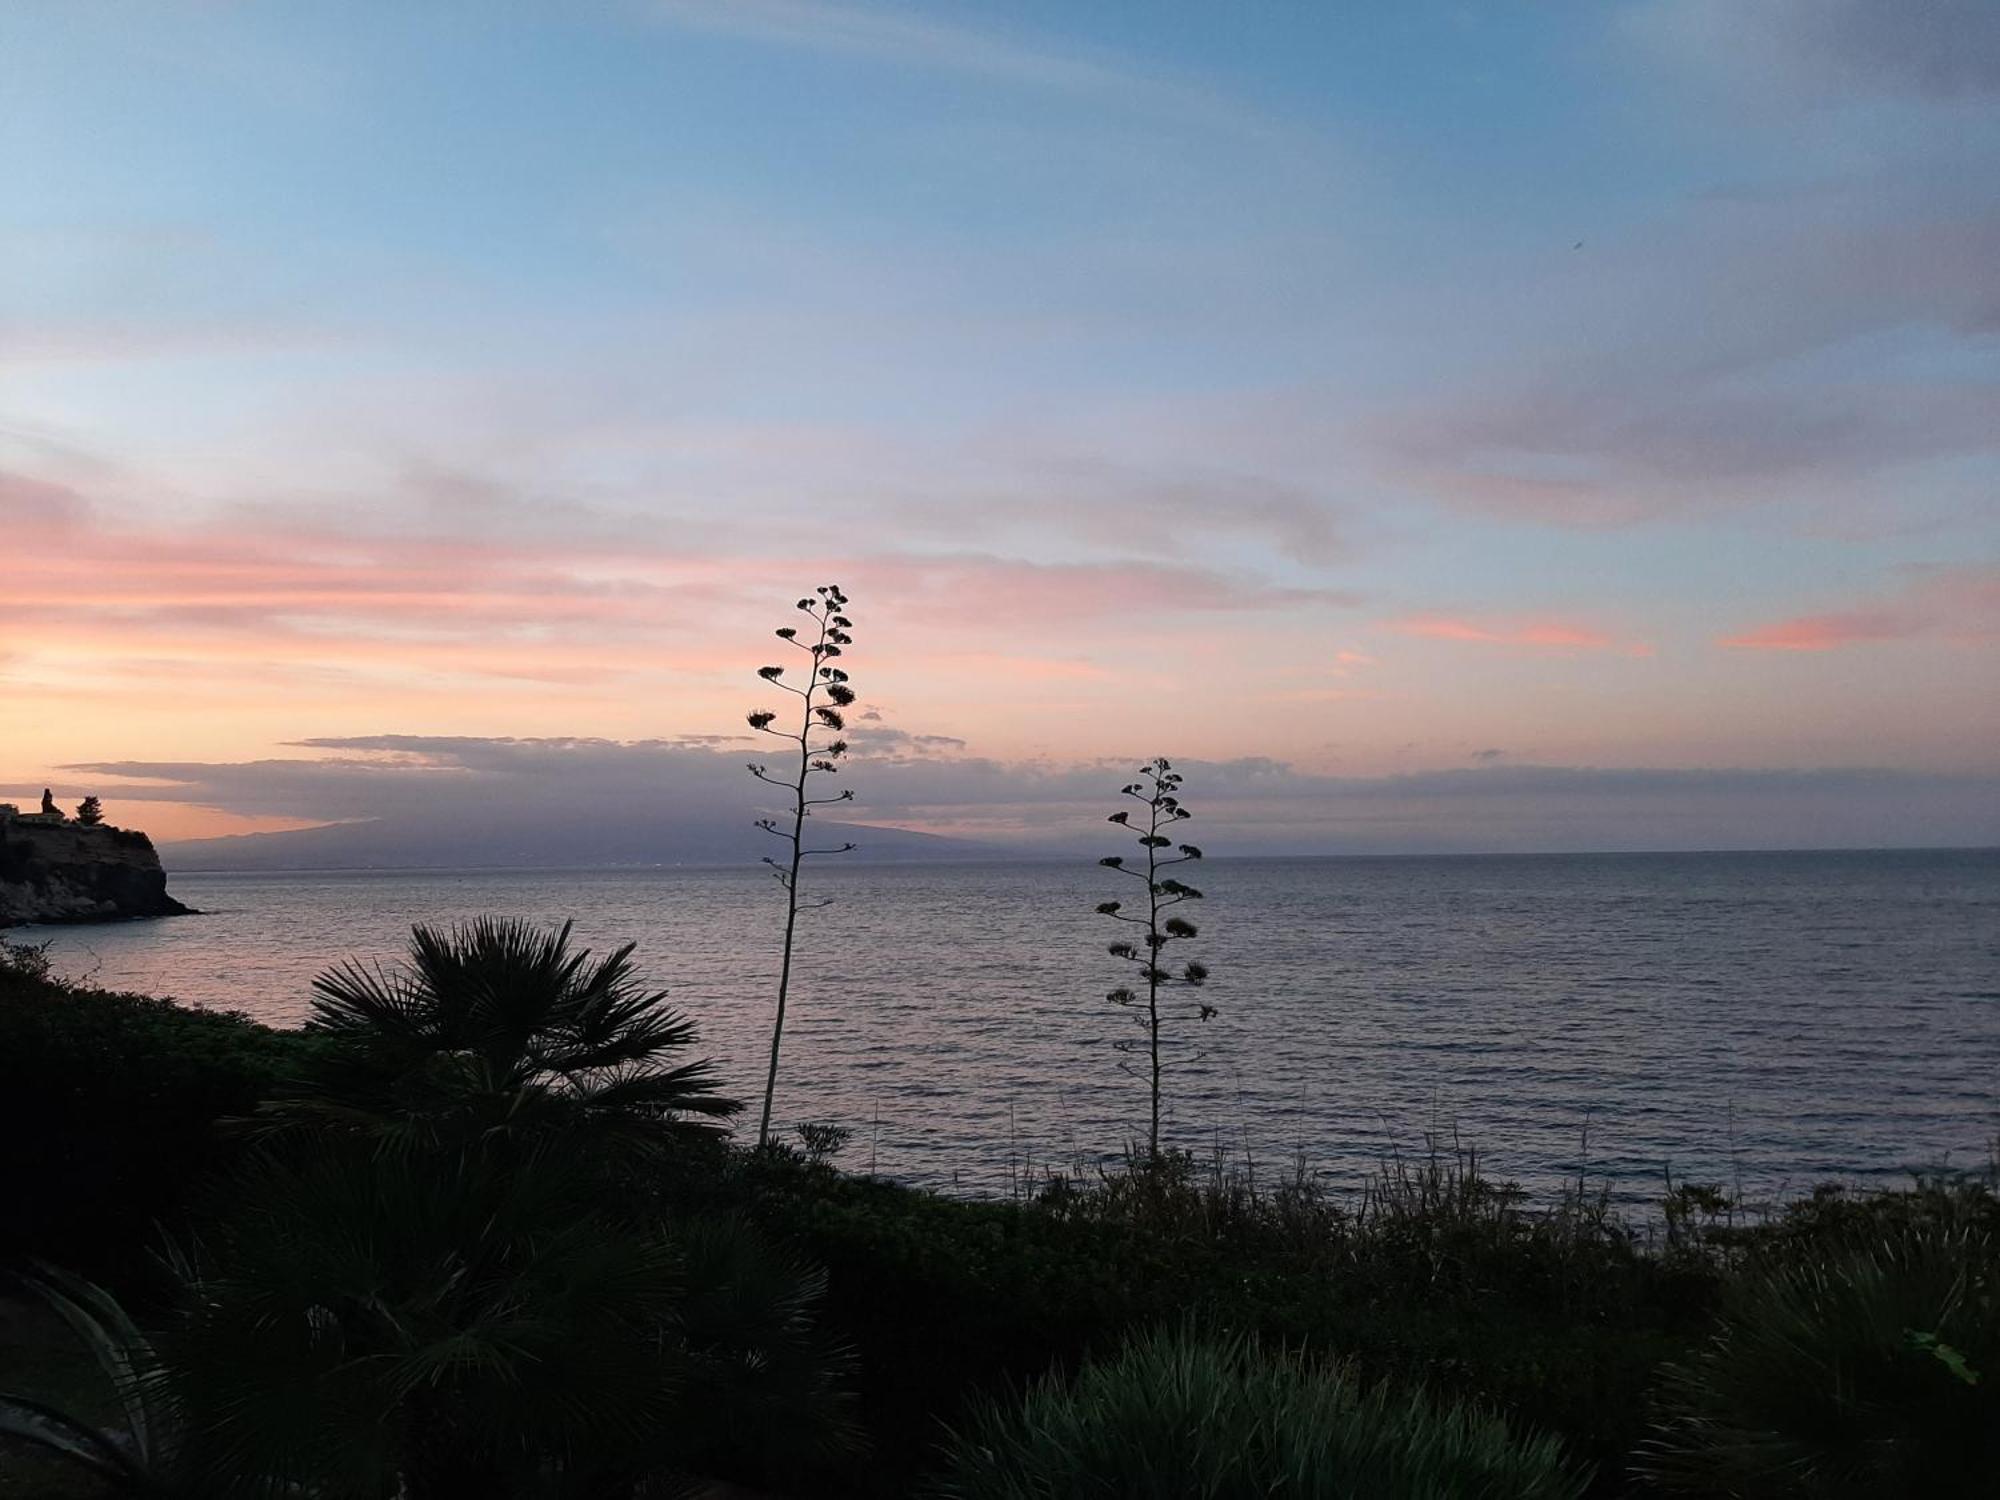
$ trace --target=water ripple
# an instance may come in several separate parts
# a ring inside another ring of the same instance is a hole
[[[1977,1165],[1999,1128],[2000,854],[1956,853],[1213,862],[1200,942],[1221,1019],[1175,1033],[1199,1043],[1169,1085],[1172,1139],[1278,1166],[1300,1151],[1338,1182],[1355,1182],[1386,1146],[1454,1125],[1500,1176],[1542,1186],[1574,1177],[1586,1139],[1590,1166],[1633,1194],[1656,1192],[1663,1170],[1776,1193],[1832,1176],[1884,1182],[1921,1167]],[[1093,903],[1106,897],[1104,871],[1085,864],[837,869],[820,878],[834,905],[808,914],[778,1111],[785,1120],[835,1120],[855,1129],[850,1166],[960,1190],[997,1190],[1013,1163],[1097,1159],[1144,1128],[1145,1094],[1110,1046],[1129,1033],[1101,997],[1116,978]],[[775,889],[754,871],[658,871],[177,877],[176,891],[209,914],[171,922],[43,931],[63,973],[291,1024],[304,1017],[312,973],[345,956],[394,957],[410,923],[495,913],[546,922],[574,917],[581,940],[602,948],[635,939],[645,970],[703,1024],[704,1043],[745,1098],[758,1088],[776,958]]]

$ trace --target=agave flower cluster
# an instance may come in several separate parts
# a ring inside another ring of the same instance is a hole
[[[1147,900],[1142,913],[1126,911],[1124,902],[1108,901],[1096,906],[1099,914],[1144,930],[1109,945],[1108,953],[1137,969],[1137,984],[1113,988],[1106,997],[1121,1008],[1143,1007],[1150,1076],[1149,1158],[1158,1160],[1163,1062],[1161,1049],[1162,1027],[1168,1018],[1161,1010],[1162,990],[1171,986],[1202,987],[1210,975],[1205,965],[1189,959],[1176,967],[1165,952],[1170,944],[1197,936],[1196,924],[1170,912],[1175,906],[1203,898],[1200,890],[1165,872],[1176,866],[1202,858],[1202,850],[1189,843],[1178,844],[1164,831],[1192,817],[1178,798],[1183,778],[1161,757],[1141,769],[1139,780],[1121,787],[1121,794],[1143,804],[1142,822],[1135,822],[1132,809],[1112,813],[1107,821],[1136,830],[1145,861],[1143,869],[1123,856],[1104,857],[1099,864],[1145,883]],[[1194,1015],[1204,1023],[1218,1014],[1213,1005],[1198,1003]],[[1130,1050],[1131,1043],[1120,1043],[1121,1050]]]
[[[813,776],[838,775],[840,761],[849,752],[844,711],[857,700],[846,671],[834,664],[853,642],[848,596],[837,585],[823,585],[813,597],[800,597],[795,607],[812,622],[806,627],[786,626],[774,631],[777,637],[807,657],[797,681],[788,681],[785,665],[764,665],[756,673],[763,682],[796,698],[797,717],[760,707],[747,715],[750,728],[786,743],[788,760],[795,746],[797,763],[779,772],[760,762],[747,767],[756,779],[789,792],[790,804],[779,816],[759,818],[756,826],[788,846],[780,856],[763,858],[787,893],[786,920],[769,1067],[759,1131],[759,1145],[767,1142],[795,947],[801,866],[807,858],[851,852],[853,842],[817,848],[807,847],[805,824],[815,808],[853,800],[851,789],[818,799],[809,795]]]

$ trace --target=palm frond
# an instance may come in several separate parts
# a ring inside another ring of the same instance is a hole
[[[348,959],[319,975],[313,980],[314,995],[308,1027],[321,1032],[378,1039],[428,1039],[435,1021],[420,992],[407,975]]]
[[[21,1279],[26,1288],[55,1312],[78,1338],[111,1385],[119,1403],[122,1425],[111,1427],[94,1423],[34,1398],[18,1394],[0,1395],[0,1435],[39,1446],[110,1480],[123,1490],[163,1494],[170,1488],[167,1477],[178,1454],[178,1434],[166,1409],[165,1371],[151,1341],[112,1294],[95,1283],[52,1267],[41,1266]]]
[[[720,1096],[711,1063],[666,1064],[698,1039],[694,1022],[638,980],[629,943],[598,959],[571,944],[572,929],[488,917],[452,927],[415,926],[405,964],[392,972],[349,961],[317,979],[313,1025],[344,1042],[269,1105],[251,1131],[275,1138],[326,1133],[370,1136],[385,1151],[400,1152],[550,1129],[565,1133],[596,1119],[608,1134],[636,1139],[668,1115],[729,1116],[741,1106]]]
[[[743,1102],[716,1093],[716,1069],[712,1061],[704,1059],[673,1068],[623,1071],[582,1087],[577,1096],[579,1103],[594,1111],[693,1113],[723,1119],[742,1111]]]
[[[152,1344],[111,1293],[91,1281],[44,1265],[24,1280],[25,1285],[58,1315],[83,1342],[116,1391],[131,1437],[132,1446],[142,1460],[152,1453],[149,1392],[157,1384],[159,1361]]]
[[[61,1457],[122,1488],[133,1488],[146,1477],[129,1448],[101,1429],[50,1404],[18,1393],[0,1393],[0,1439],[13,1439]]]

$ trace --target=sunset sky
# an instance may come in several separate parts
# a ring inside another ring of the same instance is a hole
[[[485,776],[502,797],[605,772],[624,796],[712,796],[791,600],[828,580],[852,595],[864,729],[858,817],[985,837],[1058,836],[1118,763],[1168,752],[1245,850],[2000,842],[2000,5],[1819,0],[1294,5],[595,0],[557,4],[20,1],[0,9],[0,800],[102,794],[116,819],[168,839],[368,816],[399,790]]]

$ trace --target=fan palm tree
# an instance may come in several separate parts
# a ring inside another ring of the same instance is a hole
[[[602,1142],[648,1145],[710,1134],[742,1105],[718,1094],[711,1061],[669,1062],[697,1040],[694,1024],[636,978],[630,943],[599,960],[570,944],[571,925],[546,930],[520,921],[485,918],[450,929],[414,926],[407,963],[390,970],[350,960],[318,976],[308,1030],[332,1040],[326,1053],[264,1113],[265,1130],[316,1129],[374,1136],[384,1147],[414,1149],[505,1139],[520,1142],[583,1130]]]
[[[782,1428],[776,1453],[844,1439],[844,1356],[816,1327],[821,1279],[736,1223],[660,1222],[647,1194],[606,1191],[629,1147],[707,1138],[738,1105],[715,1094],[710,1063],[673,1060],[695,1040],[692,1026],[632,976],[629,946],[600,961],[569,947],[570,931],[487,920],[450,931],[415,928],[408,965],[391,971],[346,964],[319,978],[311,1024],[325,1050],[257,1123],[267,1148],[242,1155],[200,1206],[201,1236],[169,1256],[182,1295],[154,1350],[108,1301],[85,1333],[149,1372],[124,1430],[101,1431],[25,1402],[0,1403],[0,1422],[142,1494],[224,1500],[310,1495],[315,1500],[611,1500],[679,1493],[700,1469],[743,1462],[740,1439]],[[170,1455],[179,1490],[163,1488],[139,1459],[147,1442]]]

